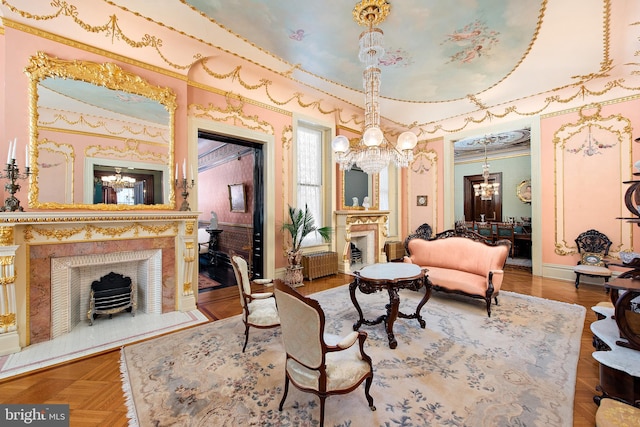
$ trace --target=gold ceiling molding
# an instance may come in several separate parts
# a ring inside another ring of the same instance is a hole
[[[190,104],[188,107],[188,114],[193,117],[201,118],[218,122],[230,122],[235,126],[240,126],[252,130],[256,130],[270,135],[274,135],[275,131],[272,125],[266,121],[261,121],[258,115],[247,116],[242,112],[243,104],[240,107],[231,105],[229,96],[227,99],[227,104],[226,108],[221,108],[209,103],[208,107],[198,104]]]
[[[113,60],[131,65],[173,78],[180,80],[184,80],[187,78],[183,75],[157,66],[152,65],[109,51],[58,35],[20,23],[11,20],[6,18],[1,18],[4,25],[11,28],[49,40],[85,51],[97,54],[109,58]],[[5,4],[5,0],[1,1]]]
[[[234,82],[237,82],[244,88],[251,91],[263,88],[265,94],[271,102],[278,106],[286,105],[295,100],[301,108],[309,108],[313,107],[323,114],[332,114],[339,110],[335,108],[327,109],[323,109],[322,104],[323,100],[312,101],[305,103],[302,98],[303,98],[304,94],[297,92],[295,92],[285,100],[278,100],[273,97],[269,90],[273,83],[271,80],[264,78],[260,79],[258,83],[252,85],[243,80],[240,72],[243,66],[238,66],[229,72],[225,73],[216,73],[207,66],[207,60],[203,58],[200,62],[204,71],[213,78],[220,80],[230,79]]]
[[[84,234],[84,240],[95,240],[95,234],[97,234],[111,238],[122,237],[126,234],[133,232],[134,237],[138,238],[141,232],[157,236],[163,235],[172,230],[174,236],[178,233],[178,223],[174,222],[161,225],[148,225],[138,222],[129,225],[118,227],[105,227],[88,224],[78,227],[65,228],[61,227],[51,228],[40,227],[32,225],[27,225],[24,230],[24,240],[28,242],[35,238],[34,234],[44,237],[48,240],[64,241],[80,234]]]
[[[249,98],[230,92],[226,90],[220,89],[214,87],[190,80],[187,84],[192,87],[201,89],[205,91],[224,96],[231,99],[236,99],[255,106],[284,115],[289,116],[293,115],[291,111],[276,107],[272,105],[268,104]]]
[[[126,35],[124,31],[120,28],[117,15],[112,15],[107,18],[107,23],[100,25],[92,25],[82,20],[78,15],[78,8],[66,1],[58,0],[52,0],[50,4],[52,8],[58,8],[55,12],[49,15],[35,15],[11,5],[7,0],[2,0],[2,4],[10,10],[24,18],[40,21],[49,21],[63,17],[69,18],[78,26],[88,33],[103,34],[107,37],[110,37],[113,44],[117,42],[124,42],[129,46],[136,49],[147,48],[152,48],[165,63],[174,68],[180,70],[187,70],[196,62],[200,59],[202,55],[198,53],[192,56],[196,59],[185,65],[181,65],[171,62],[162,52],[163,40],[153,35],[147,34],[140,40],[136,41]]]

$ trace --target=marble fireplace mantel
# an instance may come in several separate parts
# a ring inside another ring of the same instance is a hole
[[[385,240],[388,234],[387,225],[389,211],[375,210],[341,210],[335,211],[336,221],[336,250],[340,256],[338,270],[342,273],[348,274],[352,273],[350,262],[350,245],[352,238],[352,234],[372,231],[374,241],[373,245],[375,252],[374,261],[375,263],[387,261],[384,249]]]
[[[49,252],[49,257],[72,253],[105,253],[116,248],[135,250],[141,246],[157,246],[163,251],[165,259],[163,270],[163,286],[169,296],[163,310],[190,311],[196,309],[197,269],[197,220],[200,212],[159,211],[147,212],[17,212],[0,214],[0,355],[14,353],[31,344],[29,316],[35,296],[30,295],[30,290],[36,282],[46,292],[47,285],[42,283],[42,268],[49,258],[38,258],[40,253]],[[34,311],[43,307],[33,307]]]

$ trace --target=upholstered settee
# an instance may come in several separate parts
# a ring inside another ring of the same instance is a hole
[[[487,315],[491,316],[491,298],[498,304],[497,296],[500,290],[504,274],[503,268],[511,248],[511,243],[505,239],[492,244],[487,243],[484,237],[472,231],[460,229],[438,233],[432,239],[414,238],[408,239],[406,245],[409,255],[404,257],[404,262],[416,264],[428,268],[428,277],[432,284],[432,290],[461,294],[476,298],[484,299],[486,303]]]

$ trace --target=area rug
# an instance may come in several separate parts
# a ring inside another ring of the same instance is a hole
[[[346,395],[327,398],[325,426],[572,426],[574,393],[581,334],[586,311],[584,307],[502,291],[499,305],[493,308],[491,317],[487,316],[483,301],[451,295],[435,294],[421,310],[427,326],[421,330],[416,320],[399,319],[393,327],[399,347],[390,350],[383,324],[362,327],[369,335],[364,348],[373,360],[374,379],[371,391],[377,411],[369,410],[362,387]],[[282,412],[277,410],[283,392],[285,359],[280,329],[251,330],[246,353],[242,353],[243,327],[240,317],[233,317],[123,348],[121,360],[123,386],[129,410],[130,426],[317,426],[319,422],[319,400],[314,396],[291,387]],[[346,285],[313,295],[321,304],[326,314],[327,330],[342,335],[349,333],[357,316]],[[372,319],[381,314],[388,299],[387,293],[357,295],[366,317]],[[401,311],[411,313],[422,296],[421,292],[401,291]]]

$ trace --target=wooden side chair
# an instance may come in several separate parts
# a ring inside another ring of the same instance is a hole
[[[494,242],[493,233],[493,224],[487,222],[483,223],[481,222],[477,222],[476,224],[477,228],[476,232],[482,236],[486,239],[488,243],[492,243]]]
[[[581,275],[603,278],[606,284],[613,273],[608,267],[606,258],[612,243],[606,235],[594,229],[591,229],[580,234],[575,240],[580,258],[577,265],[574,269],[574,273],[576,274],[575,287],[579,288],[580,278]]]
[[[251,283],[249,278],[247,261],[242,257],[234,252],[232,252],[230,257],[239,291],[242,308],[242,316],[245,327],[245,339],[242,351],[244,352],[246,348],[249,336],[249,327],[262,328],[272,328],[281,325],[275,298],[272,292],[253,293],[251,287]]]
[[[367,337],[366,331],[353,331],[343,338],[325,333],[325,318],[323,310],[317,301],[303,296],[294,289],[280,281],[275,281],[275,296],[279,307],[283,339],[286,354],[284,394],[278,408],[281,412],[287,395],[290,382],[300,390],[316,394],[320,400],[320,427],[324,425],[325,400],[330,395],[350,393],[365,381],[365,396],[372,411],[376,409],[369,391],[373,380],[373,371],[371,358],[364,352],[364,343]]]
[[[501,222],[495,224],[496,226],[495,240],[507,240],[511,242],[511,247],[510,256],[513,257],[515,253],[515,236],[514,223],[509,223]]]

